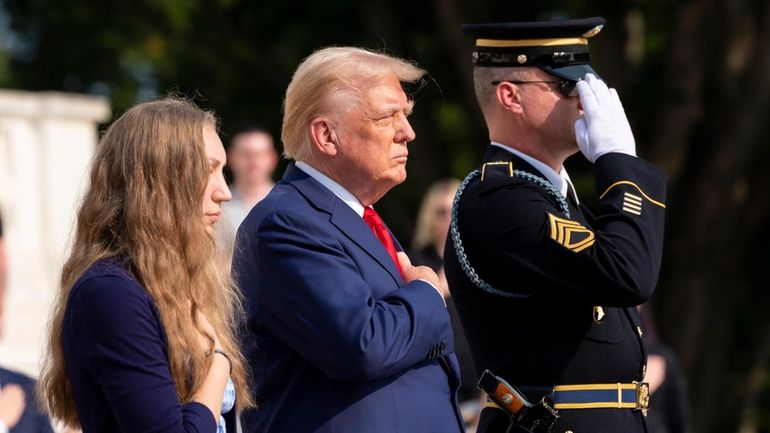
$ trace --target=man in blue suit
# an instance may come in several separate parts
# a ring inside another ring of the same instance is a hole
[[[416,137],[407,119],[412,107],[400,84],[419,80],[425,71],[401,59],[356,48],[336,47],[318,50],[301,63],[289,84],[285,98],[282,137],[285,157],[295,160],[269,195],[252,210],[238,230],[232,273],[245,296],[249,324],[244,349],[252,367],[259,409],[243,415],[244,432],[392,433],[397,432],[454,433],[463,431],[456,400],[459,376],[450,321],[435,272],[424,266],[413,267],[390,232],[372,207],[386,192],[406,179],[407,144]]]

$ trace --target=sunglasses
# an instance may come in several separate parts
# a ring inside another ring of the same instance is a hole
[[[562,95],[569,98],[573,98],[578,96],[578,92],[576,87],[577,81],[567,80],[532,81],[503,80],[497,80],[490,83],[493,85],[497,85],[503,82],[514,84],[529,84],[536,83],[559,84],[559,90]]]

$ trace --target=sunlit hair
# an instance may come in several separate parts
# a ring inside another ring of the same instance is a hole
[[[296,160],[306,160],[310,153],[311,145],[309,126],[313,119],[320,116],[344,112],[361,102],[361,90],[368,88],[374,82],[392,75],[396,76],[400,82],[416,82],[425,74],[424,70],[405,60],[388,55],[353,47],[328,47],[314,52],[299,65],[287,89],[283,106],[284,112],[281,138],[284,145],[284,157]]]
[[[209,165],[203,139],[204,127],[217,128],[214,114],[202,110],[189,101],[173,98],[138,104],[119,117],[106,131],[96,149],[91,163],[89,185],[78,211],[73,245],[62,271],[59,292],[51,315],[47,355],[38,385],[39,398],[53,417],[70,426],[78,426],[79,422],[66,369],[62,341],[63,322],[68,296],[77,279],[96,262],[106,258],[118,258],[151,295],[160,313],[167,338],[170,369],[180,401],[186,404],[205,377],[212,361],[199,348],[198,337],[201,327],[195,320],[197,310],[202,310],[216,331],[222,346],[232,359],[232,375],[240,408],[252,406],[253,399],[247,389],[247,375],[233,331],[242,313],[240,299],[230,279],[215,263],[215,248],[212,236],[206,232],[202,215],[202,201],[209,174]]]
[[[449,178],[433,183],[427,191],[423,199],[418,213],[416,225],[412,242],[412,248],[416,250],[420,250],[436,242],[435,235],[435,229],[437,210],[447,195],[454,195],[460,183],[458,179]]]

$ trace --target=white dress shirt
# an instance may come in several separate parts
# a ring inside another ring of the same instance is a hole
[[[364,211],[364,207],[354,195],[335,181],[303,161],[297,161],[294,165],[320,183],[329,190],[336,196],[354,210],[359,216],[363,218]]]

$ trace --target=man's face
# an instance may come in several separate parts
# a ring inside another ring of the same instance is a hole
[[[517,85],[522,97],[521,102],[523,106],[525,118],[530,126],[538,131],[544,143],[550,143],[563,149],[576,150],[577,146],[574,130],[574,124],[581,114],[578,97],[566,97],[561,94],[558,83],[529,83],[522,85]],[[532,68],[523,73],[522,81],[558,81],[561,79],[536,68]]]
[[[271,181],[271,176],[277,164],[277,154],[274,148],[272,139],[268,134],[259,132],[237,134],[234,138],[231,147],[228,153],[228,162],[237,183],[262,184]]]
[[[415,139],[415,134],[407,119],[412,109],[412,102],[408,100],[398,79],[393,75],[372,84],[362,91],[360,105],[355,106],[340,116],[339,128],[337,128],[338,148],[338,173],[346,178],[347,182],[367,186],[363,189],[385,192],[406,179],[407,143]]]

